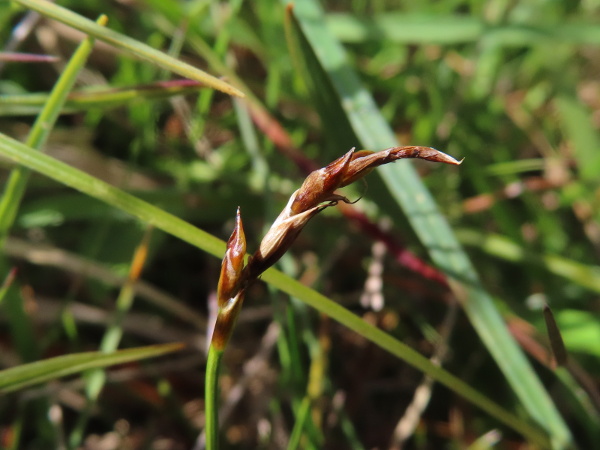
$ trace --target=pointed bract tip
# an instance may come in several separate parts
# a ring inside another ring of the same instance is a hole
[[[415,147],[418,151],[415,156],[418,158],[436,162],[440,162],[453,165],[460,165],[462,162],[447,154],[434,148],[430,147]]]

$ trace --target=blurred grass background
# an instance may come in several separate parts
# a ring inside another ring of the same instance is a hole
[[[600,445],[598,428],[600,332],[599,204],[600,142],[600,1],[546,1],[512,2],[392,2],[380,1],[324,2],[328,29],[345,45],[350,63],[402,143],[432,146],[465,160],[459,170],[418,163],[416,168],[467,251],[514,337],[529,356],[581,449]],[[247,89],[250,94],[244,102],[206,89],[173,93],[147,87],[178,77],[98,42],[79,78],[75,97],[51,134],[45,152],[188,221],[225,240],[230,233],[237,205],[241,206],[250,249],[255,249],[263,232],[304,177],[308,161],[324,165],[359,143],[346,131],[348,119],[341,110],[326,121],[322,112],[333,110],[327,88],[297,73],[284,34],[284,8],[279,2],[137,1],[133,2],[57,2],[91,19],[106,13],[111,28]],[[302,419],[310,422],[302,445],[317,448],[398,448],[401,424],[410,430],[405,448],[485,448],[500,440],[500,448],[518,448],[523,439],[443,388],[428,385],[421,374],[351,332],[264,284],[250,292],[224,363],[222,427],[225,448],[284,448]],[[135,250],[148,231],[122,212],[34,174],[4,249],[1,277],[17,266],[18,275],[2,307],[2,366],[96,348],[111,322],[115,303]],[[427,356],[442,358],[444,367],[508,409],[519,411],[519,402],[445,284],[413,261],[434,265],[378,176],[370,176],[366,185],[348,188],[349,198],[365,197],[355,206],[403,245],[405,258],[397,258],[339,213],[333,210],[313,220],[280,266],[284,271],[337,301]],[[191,448],[203,429],[202,396],[206,324],[221,262],[162,232],[154,229],[135,303],[122,321],[123,347],[184,340],[190,349],[172,358],[113,370],[83,436],[90,449],[116,442],[126,448]],[[3,50],[56,56],[59,60],[46,63],[0,62],[0,132],[18,139],[25,137],[48,92],[84,35],[10,4],[0,4],[0,33]],[[3,448],[58,448],[71,432],[83,408],[82,381],[72,379],[0,399]],[[552,308],[570,356],[567,367],[554,370],[541,309],[546,302]],[[427,409],[413,417],[405,411],[410,404]],[[413,395],[425,391],[432,397],[420,405]],[[113,97],[116,90],[133,93],[120,102]],[[301,399],[312,398],[309,421]],[[12,166],[2,160],[2,182]],[[440,357],[439,339],[448,350]]]

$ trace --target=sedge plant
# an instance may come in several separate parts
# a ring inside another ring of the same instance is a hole
[[[205,390],[206,444],[207,449],[218,449],[218,379],[221,359],[232,333],[248,287],[285,254],[309,220],[324,209],[338,204],[338,202],[351,203],[349,199],[335,191],[360,179],[376,167],[405,158],[416,158],[456,165],[461,164],[456,159],[433,148],[416,146],[391,147],[379,152],[364,150],[359,151],[351,150],[328,165],[309,174],[299,189],[292,194],[286,206],[276,219],[262,240],[258,250],[245,261],[246,242],[240,210],[238,207],[235,227],[227,243],[227,249],[222,263],[217,292],[218,311],[208,353]]]

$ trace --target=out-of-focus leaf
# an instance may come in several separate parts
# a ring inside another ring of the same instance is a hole
[[[555,41],[560,43],[587,44],[600,44],[600,30],[594,23],[567,23],[556,26],[519,24],[496,25],[488,24],[479,18],[466,15],[410,14],[398,12],[388,12],[371,17],[360,17],[345,13],[331,13],[326,15],[326,23],[331,32],[341,41],[355,43],[371,40],[384,40],[398,43],[450,45],[460,43],[479,41],[483,39],[501,46],[528,46]]]
[[[586,353],[600,358],[600,323],[596,314],[577,310],[562,310],[556,314],[556,319],[561,331],[562,336],[566,346],[570,351]]]
[[[600,136],[597,131],[592,126],[590,114],[583,105],[574,98],[564,95],[557,99],[556,105],[563,124],[564,132],[572,143],[574,155],[577,161],[578,168],[581,178],[588,181],[598,181],[598,175],[600,172]]]

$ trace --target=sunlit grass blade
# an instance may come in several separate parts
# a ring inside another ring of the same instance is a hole
[[[100,352],[90,352],[60,356],[18,366],[0,371],[0,394],[14,391],[69,375],[75,374],[89,369],[109,366],[158,356],[183,349],[184,345],[180,343],[172,343],[168,344],[157,345],[124,350],[108,354]]]
[[[416,368],[470,401],[499,420],[531,439],[545,446],[549,445],[546,436],[534,427],[514,416],[442,368],[433,364],[426,358],[403,343],[397,340],[383,331],[371,325],[343,307],[315,291],[288,277],[279,271],[269,270],[263,275],[262,279],[275,287],[301,300],[305,303],[330,317]]]
[[[326,15],[326,24],[333,34],[341,41],[355,43],[370,40],[380,40],[398,43],[425,44],[452,44],[479,41],[485,38],[503,46],[529,46],[539,44],[547,44],[549,38],[561,43],[584,44],[597,45],[600,41],[600,31],[594,23],[566,23],[548,26],[542,24],[535,26],[528,24],[508,24],[491,26],[479,18],[471,15],[442,15],[438,13],[424,14],[410,14],[392,11],[370,17],[360,17],[346,13],[331,13]]]
[[[0,133],[0,154],[12,160],[59,182],[109,204],[131,215],[191,244],[221,259],[225,250],[225,242],[156,207],[29,147]],[[356,332],[435,379],[533,441],[546,445],[546,437],[535,428],[500,407],[462,381],[436,365],[406,345],[366,322],[336,303],[276,270],[268,269],[261,278],[277,288],[299,299]]]
[[[469,42],[480,38],[485,28],[483,22],[476,17],[464,15],[442,16],[437,14],[423,15],[416,15],[388,12],[388,13],[366,18],[346,13],[331,13],[326,15],[326,25],[337,38],[345,42],[363,42],[369,40],[387,40],[398,43],[441,43],[446,44]]]
[[[77,77],[93,48],[95,38],[87,37],[78,47],[71,58],[57,81],[34,124],[28,136],[26,144],[40,150],[44,145],[59,115],[66,98],[75,83]],[[0,248],[3,244],[7,234],[14,221],[27,185],[30,170],[22,167],[17,167],[12,170],[4,189],[3,195],[0,201]],[[101,28],[106,24],[107,20],[106,16],[101,16],[95,25]]]
[[[390,192],[404,212],[415,232],[428,251],[434,262],[448,274],[453,291],[463,306],[471,322],[530,416],[549,433],[555,445],[564,446],[571,440],[569,431],[527,359],[510,334],[490,295],[484,290],[473,267],[432,197],[410,164],[402,163],[383,167],[379,171]],[[397,145],[397,140],[389,126],[383,118],[369,92],[364,89],[353,69],[346,59],[344,50],[332,36],[325,25],[324,14],[317,2],[308,0],[295,5],[293,11],[298,21],[298,31],[306,41],[307,45],[302,47],[305,58],[315,58],[327,74],[351,126],[347,132],[356,134],[365,148],[385,148],[391,145]],[[329,89],[326,85],[320,89]]]
[[[117,188],[42,153],[37,152],[32,148],[5,135],[0,132],[0,153],[17,163],[36,171],[62,184],[66,185],[128,213],[132,216],[137,218],[187,242],[221,259],[225,249],[225,243],[200,229],[159,208],[141,200]]]
[[[205,72],[125,35],[100,26],[86,18],[50,2],[42,0],[16,0],[19,4],[39,12],[43,15],[61,22],[105,42],[170,71],[177,73],[185,77],[201,82],[214,89],[219,90],[227,94],[243,97],[243,93],[229,84]]]
[[[82,112],[94,108],[106,109],[126,105],[133,101],[142,101],[167,98],[174,96],[197,93],[200,89],[205,88],[204,84],[189,80],[175,80],[164,82],[159,82],[146,85],[118,88],[88,88],[70,92],[61,111],[63,114],[67,113]],[[0,95],[0,116],[35,115],[39,112],[48,99],[48,95],[40,93],[12,95]]]

